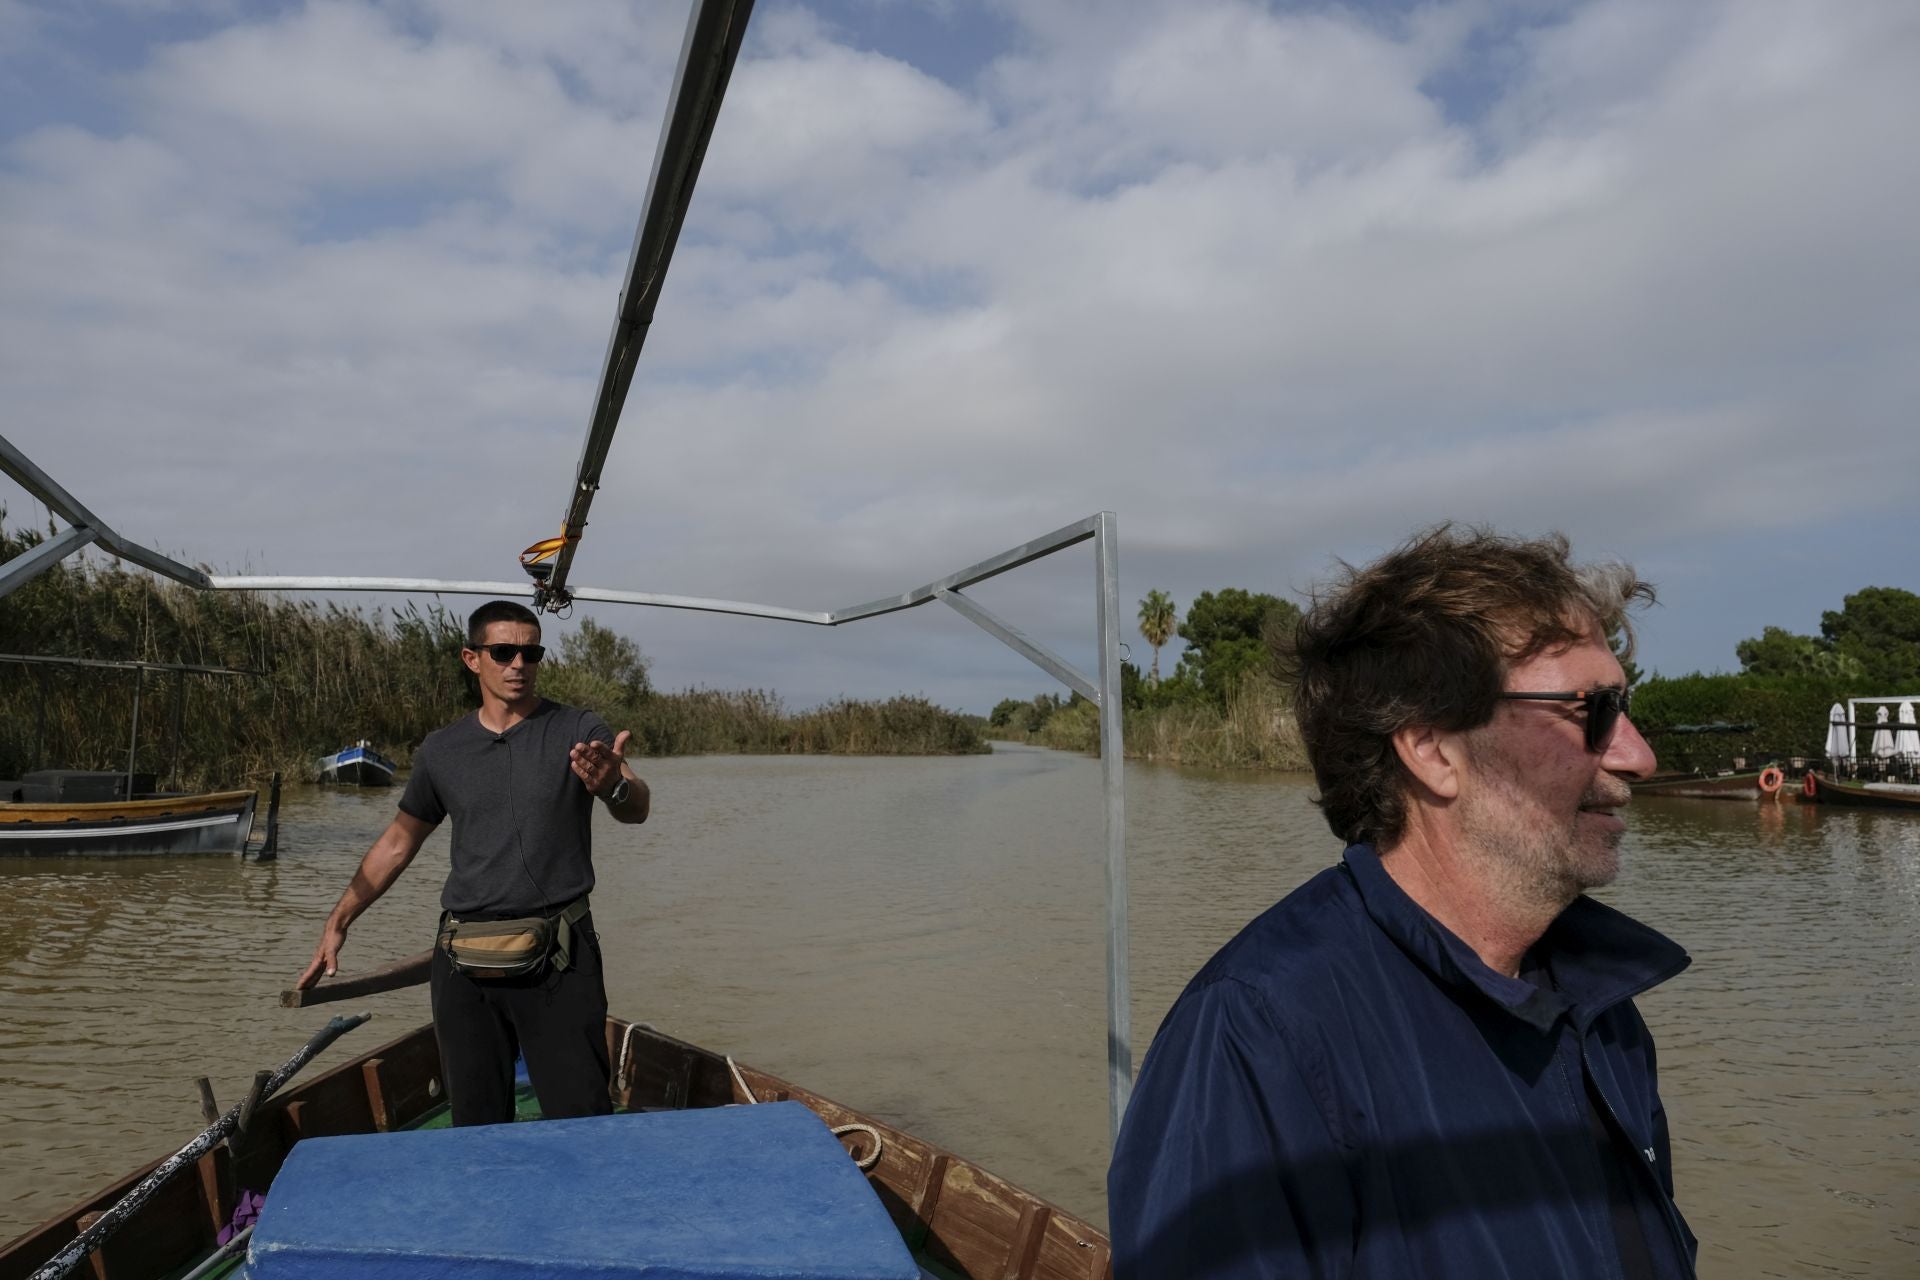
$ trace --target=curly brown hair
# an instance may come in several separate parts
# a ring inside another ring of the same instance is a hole
[[[1320,588],[1290,638],[1281,638],[1275,657],[1294,683],[1296,716],[1321,794],[1318,801],[1333,832],[1346,842],[1392,846],[1405,831],[1409,776],[1391,743],[1395,732],[1412,724],[1464,731],[1490,722],[1509,667],[1549,649],[1580,641],[1595,627],[1605,636],[1621,635],[1623,657],[1632,653],[1633,633],[1628,608],[1655,600],[1654,589],[1623,564],[1572,565],[1566,536],[1556,533],[1530,541],[1506,537],[1482,528],[1443,524],[1417,534],[1375,563],[1358,568],[1341,561],[1334,580]]]

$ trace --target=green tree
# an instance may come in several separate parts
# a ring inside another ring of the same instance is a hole
[[[994,727],[1006,727],[1014,723],[1017,717],[1024,723],[1025,713],[1031,704],[1028,700],[1009,698],[1002,700],[994,706],[989,717],[989,724]]]
[[[1767,626],[1760,637],[1743,640],[1735,647],[1745,675],[1764,677],[1795,676],[1847,681],[1859,678],[1866,673],[1858,659],[1836,651],[1831,642],[1825,639],[1796,634],[1779,627]]]
[[[1225,588],[1218,592],[1203,592],[1195,598],[1177,632],[1188,642],[1188,651],[1181,659],[1181,668],[1190,669],[1210,699],[1223,708],[1231,691],[1248,673],[1266,673],[1271,669],[1270,644],[1273,638],[1291,628],[1301,616],[1297,606],[1266,593],[1252,593],[1240,588]]]
[[[585,617],[576,632],[563,638],[561,644],[561,659],[567,666],[595,679],[617,687],[629,704],[637,704],[651,691],[648,673],[649,663],[634,641]]]
[[[1156,687],[1160,681],[1158,662],[1160,649],[1172,638],[1179,624],[1177,608],[1171,597],[1164,591],[1152,589],[1140,603],[1139,624],[1141,633],[1153,650],[1150,680]]]
[[[1864,675],[1892,690],[1920,678],[1920,595],[1899,588],[1870,587],[1844,597],[1842,610],[1824,612],[1821,624],[1822,637],[1836,654],[1857,662]]]

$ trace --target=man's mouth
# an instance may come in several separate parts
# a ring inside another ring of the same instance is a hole
[[[1582,813],[1603,817],[1624,825],[1623,820],[1616,811],[1630,802],[1631,792],[1624,795],[1591,794],[1584,798],[1579,808]]]

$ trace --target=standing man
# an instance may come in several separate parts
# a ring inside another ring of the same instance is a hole
[[[544,1115],[553,1119],[610,1112],[605,996],[600,949],[587,904],[593,878],[589,826],[596,797],[622,823],[643,823],[649,812],[649,789],[623,761],[628,732],[614,736],[598,714],[549,702],[535,693],[542,648],[538,616],[518,603],[496,599],[472,612],[461,659],[479,681],[480,709],[427,736],[417,753],[394,820],[373,845],[326,922],[312,961],[296,983],[302,988],[334,972],[351,923],[391,886],[443,818],[453,818],[449,874],[441,899],[443,915],[431,969],[432,1013],[456,1126],[512,1120],[515,1051],[523,1055]]]
[[[1348,568],[1299,624],[1293,648],[1297,715],[1330,827],[1348,845],[1343,858],[1258,917],[1204,967],[1174,1005],[1147,1055],[1113,1158],[1108,1182],[1117,1278],[1378,1277],[1637,1280],[1692,1276],[1696,1243],[1674,1202],[1667,1123],[1656,1085],[1654,1046],[1631,998],[1683,970],[1689,957],[1664,936],[1583,894],[1615,879],[1630,781],[1652,772],[1656,758],[1629,719],[1626,680],[1607,639],[1653,591],[1623,566],[1573,568],[1564,537],[1522,541],[1441,526],[1363,569]]]

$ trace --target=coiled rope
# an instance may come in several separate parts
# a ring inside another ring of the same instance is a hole
[[[863,1172],[870,1170],[879,1162],[884,1145],[882,1136],[874,1126],[858,1122],[832,1127],[831,1131],[837,1138],[852,1133],[861,1133],[869,1137],[873,1144],[871,1152],[863,1157],[853,1157],[850,1150],[849,1155]],[[725,1059],[733,1080],[749,1104],[756,1104],[760,1101],[745,1080],[730,1054]]]

